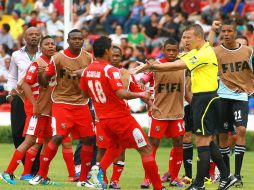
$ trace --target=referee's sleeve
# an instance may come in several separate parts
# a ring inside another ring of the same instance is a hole
[[[203,64],[202,57],[201,57],[196,49],[193,50],[181,56],[180,59],[185,62],[186,65],[190,71],[191,71],[200,66]]]

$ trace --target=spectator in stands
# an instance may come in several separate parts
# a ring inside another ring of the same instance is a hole
[[[200,11],[200,1],[202,0],[183,0],[182,7],[183,12],[187,13],[189,16],[190,17],[196,16]]]
[[[58,47],[62,47],[63,49],[64,45],[64,31],[60,30],[58,31],[57,31],[55,39],[56,45]]]
[[[107,17],[104,23],[104,27],[106,31],[108,34],[112,34],[114,31],[115,26],[112,26],[112,24],[118,24],[122,26],[123,26],[128,17],[130,12],[130,8],[133,4],[133,1],[131,0],[120,0],[122,1],[116,0],[112,0],[111,6],[110,6],[105,15],[104,18],[107,16]]]
[[[7,45],[5,44],[1,44],[0,47],[0,92],[4,91],[6,83],[7,83],[8,71],[10,64],[10,55],[7,53],[10,51]]]
[[[142,20],[141,23],[143,25],[151,20],[150,19],[150,18],[153,13],[156,12],[159,16],[160,17],[162,16],[164,12],[163,11],[162,4],[166,2],[166,0],[143,0],[143,5],[145,9],[145,15]]]
[[[14,10],[12,13],[12,18],[9,22],[10,28],[10,32],[14,40],[17,40],[18,36],[22,34],[23,33],[23,29],[22,27],[25,22],[24,21],[20,16],[21,16],[21,14],[19,10]]]
[[[28,16],[33,9],[33,5],[31,3],[30,4],[28,0],[21,0],[19,4],[18,2],[14,7],[14,10],[19,10],[21,14],[21,17],[24,19]]]
[[[16,45],[17,46],[15,50],[15,47],[13,51],[16,51],[18,49],[19,49],[24,46],[26,42],[25,41],[24,36],[25,32],[28,28],[28,24],[24,24],[22,25],[23,33],[20,34],[17,39],[15,45],[14,43],[14,48],[16,43]]]
[[[130,61],[128,60],[133,56],[134,50],[135,49],[131,46],[128,46],[124,52],[123,53],[123,61]],[[126,63],[123,62],[123,66],[124,65],[127,63],[125,62]]]
[[[181,39],[182,34],[184,30],[190,23],[188,20],[188,14],[183,12],[180,12],[176,15],[178,16],[174,19],[174,23],[178,25],[178,33],[177,35],[178,39]]]
[[[124,33],[127,34],[130,32],[131,27],[133,24],[137,24],[138,25],[142,19],[144,15],[144,7],[142,3],[142,0],[135,0],[134,6],[133,6],[131,10],[131,14],[129,18],[126,22],[124,26]]]
[[[0,34],[0,45],[5,44],[7,45],[9,49],[13,49],[13,45],[14,43],[13,38],[10,33],[10,25],[6,23],[5,22],[2,26]]]
[[[53,0],[36,0],[34,5],[34,9],[39,13],[39,20],[43,21],[44,22],[48,21],[50,18],[50,14],[54,11],[54,7],[52,1]]]
[[[38,16],[38,12],[36,10],[32,10],[34,11],[31,11],[30,15],[29,22],[27,22],[29,26],[33,26],[36,27],[42,25],[44,25],[44,22],[41,21]]]
[[[124,55],[124,51],[125,52],[127,48],[129,43],[128,38],[123,38],[122,37],[120,46],[121,48]]]
[[[136,46],[136,48],[134,50],[133,56],[136,60],[141,62],[145,62],[146,58],[145,52],[145,48],[140,46]]]
[[[236,38],[236,42],[237,42],[243,45],[249,46],[249,42],[247,37],[246,36],[238,35]]]
[[[241,15],[242,12],[244,7],[244,0],[228,0],[224,1],[226,2],[222,8],[220,9],[226,14],[232,13],[235,14],[237,12]]]
[[[89,0],[74,0],[73,3],[73,12],[76,12],[78,16],[83,17],[88,15],[89,13]]]
[[[158,15],[156,12],[152,13],[150,21],[146,22],[142,28],[141,32],[145,37],[145,44],[148,50],[148,53],[151,53],[152,49],[159,46],[158,34],[158,30],[159,20]]]
[[[181,7],[182,0],[171,0],[169,3],[169,12],[173,14],[171,15],[175,15],[176,13],[180,13],[182,8]]]
[[[53,4],[54,8],[54,10],[56,10],[59,16],[62,17],[64,16],[64,0],[54,0]]]
[[[249,24],[247,24],[246,27],[245,31],[245,35],[247,38],[250,46],[254,46],[254,29],[253,25]]]
[[[51,18],[48,22],[47,20],[46,26],[48,35],[52,36],[56,36],[57,31],[60,30],[64,30],[64,25],[62,21],[58,19],[58,12],[54,11],[51,16]]]
[[[132,25],[131,29],[131,33],[128,34],[128,40],[130,45],[134,46],[138,45],[144,47],[145,45],[145,36],[139,32],[139,28],[138,25],[134,24],[135,25]]]
[[[125,34],[123,34],[123,30],[121,25],[117,25],[115,31],[115,33],[114,34],[110,34],[109,37],[110,39],[111,37],[112,43],[113,44],[119,46],[121,45],[121,40],[122,38],[126,38],[128,36]]]
[[[248,20],[249,18],[248,24],[251,24],[254,28],[254,12],[250,13],[248,16]]]
[[[83,49],[89,52],[92,52],[93,40],[94,39],[90,38],[90,30],[88,26],[84,26],[81,30],[83,34],[84,40]]]
[[[81,29],[83,25],[84,19],[79,19],[78,14],[75,12],[72,13],[72,19],[71,17],[72,21],[72,25],[73,29],[79,29],[80,30]]]

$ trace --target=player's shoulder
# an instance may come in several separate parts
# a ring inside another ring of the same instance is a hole
[[[252,54],[253,53],[253,49],[251,47],[244,45],[242,45],[242,48],[246,51]]]

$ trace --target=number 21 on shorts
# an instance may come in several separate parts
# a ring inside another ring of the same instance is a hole
[[[88,86],[90,89],[93,95],[96,102],[99,103],[106,103],[106,97],[103,91],[102,86],[100,82],[101,81],[96,80],[95,79],[94,84],[92,80],[88,80]]]

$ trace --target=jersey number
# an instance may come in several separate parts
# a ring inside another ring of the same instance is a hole
[[[241,120],[242,116],[241,118],[241,110],[237,110],[239,111],[235,111],[234,114],[235,116],[235,120]]]
[[[179,132],[182,132],[184,129],[184,124],[181,124],[179,121],[178,124],[177,124],[179,128]]]
[[[96,102],[99,103],[106,103],[106,97],[103,91],[102,86],[99,80],[98,82],[97,79],[94,83],[94,85],[92,80],[89,80],[88,83],[88,85],[93,95]]]

